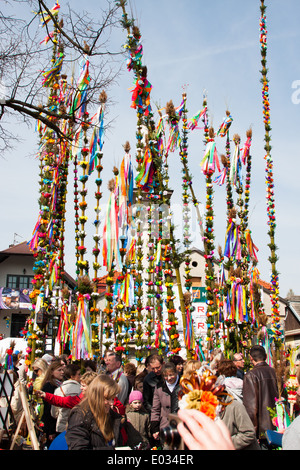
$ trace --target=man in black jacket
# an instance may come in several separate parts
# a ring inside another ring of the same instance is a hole
[[[275,408],[275,401],[278,397],[278,388],[275,370],[266,363],[266,358],[267,356],[265,350],[262,346],[257,345],[250,348],[250,357],[253,367],[250,371],[245,374],[243,382],[243,402],[256,430],[256,436],[259,441],[262,448],[267,448],[266,444],[265,431],[271,429],[275,429],[271,419],[270,413],[268,408],[273,409]]]
[[[162,369],[164,362],[163,357],[157,354],[152,354],[154,355],[149,356],[148,363],[149,363],[149,367],[151,371],[146,376],[143,383],[143,392],[144,406],[149,413],[151,412],[154,390],[157,385],[163,381],[162,374]]]

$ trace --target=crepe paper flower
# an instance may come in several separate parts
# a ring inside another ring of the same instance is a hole
[[[232,402],[230,401],[225,402],[225,398],[229,396],[225,391],[225,385],[217,383],[217,376],[215,376],[209,368],[203,368],[191,374],[192,375],[188,378],[184,376],[180,379],[180,385],[181,389],[179,393],[179,408],[184,409],[195,409],[201,411],[213,420],[217,417],[218,409],[220,405],[227,405]]]
[[[79,177],[80,182],[83,183],[87,182],[88,178],[88,175],[83,175]]]

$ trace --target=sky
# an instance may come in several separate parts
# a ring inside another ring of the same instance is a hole
[[[239,133],[243,144],[246,139],[246,132],[251,126],[253,133],[251,152],[252,158],[252,179],[250,193],[249,225],[253,240],[258,249],[258,267],[262,279],[269,283],[271,267],[268,259],[270,255],[267,219],[264,137],[260,75],[260,0],[217,0],[210,2],[199,0],[180,1],[176,0],[131,0],[129,4],[142,34],[143,62],[148,67],[148,79],[152,85],[151,100],[154,111],[171,100],[177,107],[181,102],[183,89],[187,94],[187,106],[190,118],[202,108],[203,92],[207,94],[209,120],[217,131],[228,108],[233,118],[230,134]],[[300,294],[299,275],[300,253],[298,238],[300,222],[299,211],[300,137],[299,126],[300,104],[300,34],[299,30],[300,4],[298,0],[266,1],[268,38],[268,77],[270,81],[271,140],[274,169],[276,220],[275,241],[278,248],[279,293],[284,298],[291,288],[295,295]],[[0,251],[12,244],[30,240],[38,215],[38,187],[39,175],[37,153],[37,137],[34,124],[29,128],[12,122],[12,129],[23,138],[14,150],[0,157],[0,210],[1,216]],[[119,166],[124,155],[123,146],[128,139],[132,147],[131,156],[135,163],[135,150],[136,114],[131,105],[130,88],[133,84],[133,74],[127,70],[125,61],[117,84],[109,91],[115,103],[109,110],[108,119],[113,119],[113,125],[105,135],[103,151],[103,182],[104,196],[101,202],[103,215],[108,198],[105,189],[114,165]],[[205,178],[199,165],[204,153],[203,130],[194,130],[189,137],[189,166],[193,179],[193,184],[202,212],[205,199]],[[178,236],[182,237],[181,202],[181,165],[179,156],[176,152],[169,157],[170,177],[169,186],[174,189],[172,204]],[[215,229],[215,245],[224,247],[226,224],[226,207],[225,188],[216,185],[214,189]],[[71,179],[68,185],[68,199],[66,237],[66,270],[75,277],[73,193]],[[192,212],[193,247],[203,249],[202,243],[194,212]],[[121,29],[113,34],[113,47],[121,47],[126,43],[126,32]],[[85,10],[96,16],[100,5],[99,0],[85,0]],[[225,139],[217,138],[216,143],[218,154],[225,153]],[[94,230],[91,222],[86,225],[90,247]],[[91,209],[95,204],[93,197],[94,188],[92,182],[89,190]],[[72,8],[81,11],[81,1],[71,0]],[[68,3],[61,0],[60,4],[62,12]]]

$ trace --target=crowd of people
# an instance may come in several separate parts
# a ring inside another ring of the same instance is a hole
[[[121,358],[115,351],[107,351],[101,361],[72,361],[70,357],[46,354],[32,365],[32,384],[31,397],[35,402],[43,428],[43,450],[93,450],[126,448],[135,450],[170,449],[175,448],[164,440],[165,431],[170,425],[170,416],[176,415],[180,421],[175,431],[187,449],[196,450],[204,449],[215,450],[272,450],[265,431],[276,429],[270,410],[274,409],[279,396],[278,381],[274,368],[266,362],[267,357],[264,347],[257,345],[250,349],[251,367],[246,370],[243,354],[235,354],[232,360],[226,359],[220,351],[213,355],[208,363],[193,359],[185,360],[177,355],[166,358],[156,353],[148,355],[142,364],[136,365],[135,361],[123,363]],[[226,399],[219,408],[217,417],[214,421],[198,410],[180,409],[180,380],[182,376],[189,379],[195,371],[199,373],[207,368],[217,377],[217,382],[225,387]],[[282,439],[282,450],[300,449],[300,419],[299,408],[295,406],[296,417],[284,432]],[[18,382],[29,384],[23,366],[14,365],[15,389],[11,406],[17,422],[20,417],[21,404],[18,394]],[[300,366],[296,377],[300,385]]]

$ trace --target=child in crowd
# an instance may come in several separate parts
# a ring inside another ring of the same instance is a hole
[[[150,448],[149,440],[150,434],[150,419],[149,415],[143,405],[143,396],[141,392],[137,390],[135,390],[130,393],[129,398],[129,402],[126,408],[126,415],[127,421],[131,423],[134,428],[139,434],[141,438],[141,448],[144,450]]]

